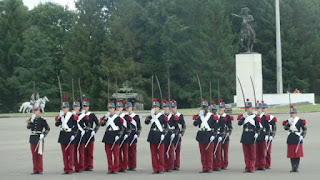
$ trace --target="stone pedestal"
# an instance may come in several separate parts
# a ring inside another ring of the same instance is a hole
[[[244,102],[242,92],[237,77],[240,79],[244,93],[245,101],[248,97],[251,102],[252,102],[253,106],[255,106],[254,93],[250,77],[252,77],[253,83],[255,88],[256,100],[262,101],[263,92],[262,67],[262,59],[261,54],[257,53],[252,53],[250,54],[236,54],[236,85],[237,107],[244,107]]]

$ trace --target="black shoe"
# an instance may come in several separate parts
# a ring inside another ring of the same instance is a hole
[[[164,172],[171,172],[173,171],[166,169],[168,170],[164,170]]]
[[[211,171],[207,170],[203,170],[203,171],[198,172],[200,173],[211,173]]]
[[[42,175],[44,173],[42,172],[38,172],[39,175]]]
[[[85,169],[82,171],[89,171],[89,169]]]
[[[221,169],[213,169],[213,171],[221,171]]]
[[[69,172],[65,172],[62,174],[72,174]]]
[[[113,172],[109,171],[108,170],[107,174],[113,174]]]
[[[252,171],[247,170],[242,173],[255,173]]]
[[[126,171],[121,169],[122,170],[117,171],[121,173],[126,173]]]
[[[112,174],[118,174],[118,172],[113,171]]]
[[[176,171],[180,171],[180,169],[179,168],[175,168],[172,170]]]
[[[227,168],[226,167],[222,167],[221,170],[227,170]]]
[[[133,171],[133,168],[128,168],[127,171]]]
[[[87,171],[93,171],[93,169],[87,169]]]
[[[261,171],[265,171],[265,169],[263,168],[258,168],[257,170]]]
[[[269,167],[267,165],[265,169],[272,169]]]
[[[30,174],[34,175],[39,174],[39,172],[33,172]]]
[[[155,171],[151,174],[159,174],[159,171]]]
[[[80,171],[73,171],[76,173],[82,173],[82,171],[78,170]]]

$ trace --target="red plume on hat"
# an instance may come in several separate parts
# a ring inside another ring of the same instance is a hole
[[[219,102],[222,103],[223,101],[221,98]]]
[[[83,101],[86,102],[87,100],[87,98],[84,98]]]
[[[109,100],[108,103],[109,104],[113,103]]]
[[[206,100],[202,99],[202,103],[203,102]]]
[[[257,100],[257,104],[258,103],[261,101]]]
[[[77,102],[77,100],[73,100],[73,102]]]
[[[211,101],[211,105],[214,105],[215,102],[213,101]]]
[[[292,105],[289,107],[294,108],[294,106]]]
[[[168,102],[167,101],[165,98],[163,101],[164,104]]]
[[[263,99],[261,102],[264,103]]]
[[[249,98],[247,98],[247,102],[249,102]]]
[[[174,103],[175,101],[176,100],[172,99],[171,102]]]
[[[153,102],[156,102],[156,98],[153,98]]]
[[[117,102],[120,102],[119,98],[118,100],[117,98]]]
[[[125,106],[127,103],[127,101],[125,99],[123,103],[124,103]]]

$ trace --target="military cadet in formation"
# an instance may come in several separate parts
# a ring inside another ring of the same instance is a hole
[[[174,132],[173,132],[175,128],[173,125],[175,120],[174,118],[175,118],[170,111],[170,106],[169,102],[165,99],[164,98],[162,105],[163,110],[163,114],[167,117],[168,121],[168,131],[165,136],[164,143],[164,172],[171,172],[171,171],[173,168],[173,143],[172,143],[175,136]]]
[[[252,112],[252,102],[250,102],[248,98],[245,104],[245,108],[246,112],[243,114],[238,115],[238,119],[237,117],[239,127],[240,126],[242,126],[243,130],[241,138],[241,143],[242,143],[245,162],[246,167],[244,172],[247,173],[247,172],[252,174],[255,169],[255,146],[259,131],[259,124],[261,121],[260,117]]]
[[[63,157],[64,169],[64,174],[71,174],[73,171],[73,147],[75,136],[77,133],[77,129],[78,131],[77,125],[78,115],[72,114],[74,113],[69,112],[69,104],[67,101],[68,97],[66,94],[64,97],[64,101],[62,104],[62,111],[60,111],[60,115],[56,116],[55,121],[55,125],[56,127],[60,126],[60,132],[58,141],[61,145],[61,149]]]
[[[100,128],[100,124],[98,119],[95,114],[89,111],[90,107],[90,104],[87,98],[83,97],[83,102],[82,102],[84,118],[80,120],[84,123],[79,123],[84,125],[83,129],[85,130],[85,133],[82,139],[84,143],[84,171],[92,171],[93,169],[93,155],[94,147],[95,135],[99,129]]]
[[[211,102],[212,106],[211,104],[214,113],[213,116],[214,116],[214,120],[217,122],[215,127],[216,137],[214,141],[213,152],[213,161],[212,170],[215,171],[221,171],[221,146],[224,134],[224,119],[217,115],[217,107],[214,102]]]
[[[108,174],[116,174],[119,170],[119,143],[120,145],[119,139],[120,137],[123,133],[122,127],[123,127],[124,120],[121,118],[119,116],[115,111],[115,104],[109,100],[108,105],[108,111],[100,120],[101,126],[106,126],[106,129],[102,142],[105,143],[105,150],[107,158],[108,166]]]
[[[231,134],[233,129],[232,125],[233,117],[225,113],[225,104],[222,99],[220,99],[219,104],[219,112],[218,114],[219,122],[222,122],[223,126],[221,134],[223,135],[222,137],[223,139],[221,143],[221,166],[220,166],[222,170],[226,170],[228,166],[228,155],[230,136]]]
[[[171,121],[173,122],[172,126],[174,126],[174,133],[176,134],[173,140],[173,148],[174,146],[173,153],[173,159],[174,157],[173,166],[173,170],[179,171],[180,167],[180,160],[181,146],[182,136],[184,135],[186,128],[186,124],[183,116],[181,113],[177,112],[177,103],[173,98],[171,101],[171,112],[174,117],[175,117],[175,121]]]
[[[217,122],[218,121],[214,120],[214,115],[210,112],[208,112],[208,102],[204,100],[202,100],[201,110],[200,110],[199,114],[193,116],[193,121],[194,119],[193,125],[199,127],[199,131],[197,133],[196,139],[199,143],[199,147],[201,156],[202,171],[199,173],[211,173],[212,168],[213,164],[213,142],[215,138],[216,134],[215,127],[217,127]]]
[[[125,100],[123,104],[120,100],[117,100],[117,112],[120,118],[124,120],[122,126],[123,124],[123,133],[120,137],[119,142],[120,142],[119,149],[120,147],[119,158],[119,172],[126,172],[128,165],[128,138],[131,130],[130,129],[130,123],[128,114],[124,111],[124,104],[126,104],[126,102]]]
[[[302,144],[307,132],[306,121],[307,120],[300,119],[297,115],[297,109],[292,106],[291,105],[290,112],[290,117],[288,120],[284,121],[283,122],[284,129],[289,132],[287,140],[287,158],[290,158],[291,162],[292,170],[289,172],[298,172],[300,160],[300,158],[304,156]]]
[[[214,101],[211,101],[210,104],[210,110],[213,115],[217,115],[217,110],[218,110],[217,106]]]
[[[130,124],[131,133],[129,135],[128,140],[129,144],[128,153],[128,171],[135,171],[136,167],[137,167],[136,162],[137,164],[137,141],[142,129],[139,116],[133,112],[133,106],[131,102],[128,102],[126,106],[127,114],[128,112],[129,119],[131,123]]]
[[[44,139],[48,134],[50,130],[50,128],[45,118],[41,117],[40,115],[40,111],[39,107],[34,107],[33,109],[34,113],[31,118],[30,118],[26,121],[27,123],[27,129],[31,129],[31,132],[29,140],[32,157],[33,163],[33,173],[31,174],[42,174],[43,172],[43,161],[42,157],[43,153]]]
[[[76,100],[74,100],[73,105],[73,114],[78,116],[77,125],[75,128],[78,128],[77,133],[74,140],[74,148],[73,146],[74,152],[73,157],[74,171],[78,173],[82,172],[84,169],[84,144],[82,143],[81,142],[85,134],[84,125],[84,121],[81,120],[84,118],[84,114],[80,112],[80,102]]]
[[[261,121],[260,123],[259,121],[259,128],[258,137],[256,141],[256,149],[255,147],[256,154],[255,169],[258,170],[265,170],[266,164],[266,145],[269,139],[268,133],[269,135],[270,133],[270,128],[268,120],[269,116],[266,116],[262,110],[263,106],[263,104],[258,101],[257,101],[256,105],[257,115],[260,117]]]
[[[270,169],[271,167],[271,154],[272,142],[274,138],[276,133],[277,127],[276,128],[277,118],[275,116],[271,115],[268,114],[268,105],[262,101],[262,104],[264,116],[266,116],[266,120],[267,118],[270,131],[269,129],[269,138],[267,142],[266,153],[266,169]]]
[[[158,174],[163,172],[164,168],[164,150],[163,143],[165,136],[165,135],[168,131],[168,121],[167,116],[166,116],[160,112],[160,103],[155,99],[153,99],[153,108],[151,111],[151,115],[146,117],[145,124],[148,125],[150,124],[150,129],[147,140],[150,144],[150,149],[151,153],[152,161],[153,174]]]

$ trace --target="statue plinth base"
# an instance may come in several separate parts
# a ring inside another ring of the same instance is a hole
[[[255,88],[256,100],[262,101],[263,91],[262,69],[262,58],[261,54],[257,53],[246,53],[244,54],[236,54],[236,94],[237,98],[236,99],[237,107],[244,107],[244,102],[242,93],[240,85],[238,81],[237,77],[239,78],[244,92],[244,97],[246,101],[247,97],[252,103],[253,106],[255,106],[255,102],[254,93],[252,85],[250,78],[251,77]]]

